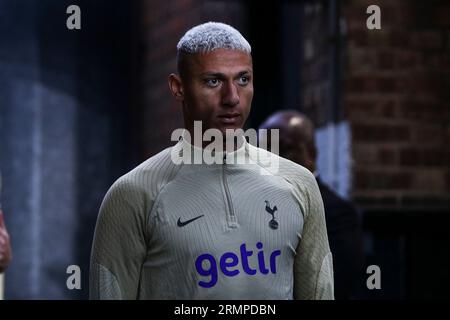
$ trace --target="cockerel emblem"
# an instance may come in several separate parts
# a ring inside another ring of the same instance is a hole
[[[278,223],[275,218],[275,212],[277,211],[277,207],[276,205],[272,208],[269,202],[270,201],[265,200],[266,206],[265,205],[265,209],[272,217],[272,218],[269,222],[269,227],[272,229],[278,229],[279,224]]]

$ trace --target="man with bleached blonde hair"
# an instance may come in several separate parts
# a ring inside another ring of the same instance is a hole
[[[189,156],[185,162],[174,163],[171,155],[191,150],[194,158],[207,152],[204,141],[192,141],[187,137],[195,135],[195,124],[200,122],[205,133],[211,130],[220,134],[242,129],[250,111],[253,94],[253,68],[250,44],[236,29],[223,23],[209,22],[190,29],[178,43],[178,72],[169,76],[169,88],[182,109],[186,133],[176,145],[157,154],[117,180],[107,193],[101,207],[95,232],[91,263],[90,294],[93,299],[333,299],[332,259],[328,243],[322,201],[314,176],[306,169],[292,162],[274,155],[279,161],[279,167],[273,168],[253,155],[269,152],[251,145],[244,139],[238,139],[232,149],[214,150],[220,162],[208,163],[192,163]]]

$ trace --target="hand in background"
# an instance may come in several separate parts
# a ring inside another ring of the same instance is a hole
[[[12,258],[12,255],[10,243],[10,238],[5,225],[4,220],[3,213],[0,209],[0,273],[4,271],[6,269]]]

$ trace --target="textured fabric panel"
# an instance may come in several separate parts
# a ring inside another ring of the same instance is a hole
[[[208,165],[204,164],[174,164],[170,155],[183,153],[186,149],[186,142],[182,140],[172,148],[162,151],[116,181],[107,193],[101,206],[94,237],[91,262],[91,273],[96,271],[95,264],[103,266],[113,277],[93,275],[90,284],[92,297],[103,299],[119,292],[123,299],[304,299],[329,298],[329,294],[316,294],[316,292],[328,292],[333,283],[328,261],[325,265],[324,260],[329,251],[322,201],[313,175],[306,169],[288,160],[278,157],[279,167],[271,166],[266,157],[256,158],[249,157],[253,147],[247,144],[235,152],[224,155],[244,160],[241,164],[228,163]]]
[[[137,299],[139,295],[139,286],[142,266],[145,261],[147,251],[148,227],[148,214],[152,208],[153,202],[161,189],[176,171],[170,159],[170,151],[166,150],[145,162],[124,176],[118,179],[108,191],[102,203],[96,226],[91,257],[91,270],[95,270],[94,264],[100,264],[112,272],[117,279],[123,299]],[[105,284],[92,282],[89,289],[94,292],[100,288],[107,289]],[[103,297],[100,292],[99,297]]]
[[[316,179],[311,175],[305,176],[299,189],[306,193],[305,204],[308,213],[305,218],[305,225],[295,261],[294,270],[295,276],[295,293],[294,295],[296,299],[317,299],[321,298],[332,299],[335,297],[322,297],[316,292],[330,291],[322,287],[333,286],[333,280],[332,273],[320,275],[324,259],[329,255],[331,260],[331,254],[328,241],[324,211],[322,198],[321,198]]]
[[[91,286],[90,295],[90,299],[99,300],[121,300],[122,296],[119,284],[116,277],[106,268],[104,266],[97,264],[93,264],[92,268],[90,275],[90,284],[97,284]]]
[[[332,255],[330,251],[325,257],[321,268],[319,274],[317,282],[317,286],[315,295],[315,299],[320,300],[334,300],[334,292],[333,281],[330,281],[330,279],[333,280],[333,268]]]

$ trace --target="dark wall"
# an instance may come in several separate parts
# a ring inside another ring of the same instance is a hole
[[[136,148],[133,144],[131,123],[133,116],[132,84],[133,64],[132,7],[127,1],[45,1],[3,0],[0,4],[0,109],[0,168],[4,183],[2,202],[8,228],[11,235],[14,258],[6,274],[6,298],[17,299],[42,298],[86,298],[88,294],[88,269],[91,241],[99,206],[106,191],[114,180],[135,165]],[[66,267],[72,264],[81,266],[82,290],[69,291],[66,287]],[[81,7],[81,30],[71,31],[66,28],[66,9],[71,3]]]

